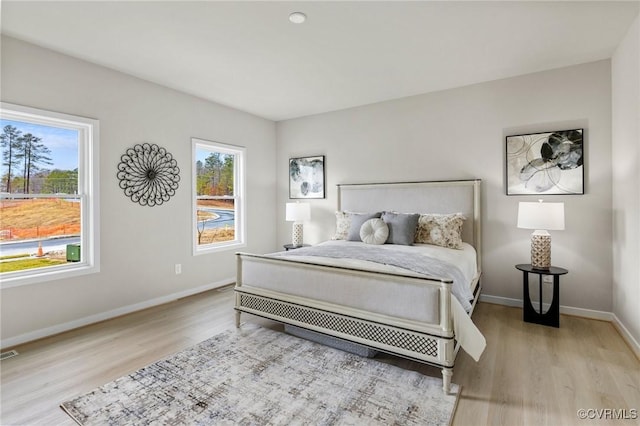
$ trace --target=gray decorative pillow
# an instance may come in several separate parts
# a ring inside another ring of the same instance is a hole
[[[465,218],[461,213],[456,213],[452,214],[421,214],[418,223],[418,229],[415,242],[436,245],[449,248],[458,249],[462,249],[462,229]]]
[[[382,220],[388,225],[389,231],[389,235],[386,242],[387,244],[410,245],[414,244],[418,224],[419,214],[408,214],[389,212],[384,212],[382,215]]]
[[[389,234],[389,230],[387,224],[381,219],[376,218],[365,221],[360,230],[360,236],[362,241],[368,244],[380,245],[385,243],[387,239]]]
[[[350,217],[351,221],[350,228],[346,239],[350,241],[362,241],[360,237],[360,230],[362,226],[367,220],[381,217],[381,212],[375,213],[350,213]]]

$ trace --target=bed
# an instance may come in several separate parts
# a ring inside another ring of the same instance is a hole
[[[240,313],[248,313],[399,356],[440,367],[442,372],[444,392],[449,392],[456,355],[461,347],[477,360],[484,349],[485,339],[470,319],[481,291],[481,237],[480,180],[458,180],[454,181],[338,185],[337,228],[341,214],[350,216],[352,234],[359,217],[355,212],[388,212],[384,219],[398,213],[419,213],[421,228],[423,218],[464,216],[455,249],[416,239],[409,244],[401,243],[402,235],[389,220],[388,233],[393,232],[395,244],[375,245],[341,238],[347,234],[335,234],[334,239],[315,246],[264,255],[237,253],[237,279],[235,289],[236,326],[240,326]],[[380,224],[374,220],[367,220],[368,224]]]

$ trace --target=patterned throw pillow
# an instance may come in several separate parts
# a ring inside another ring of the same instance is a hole
[[[346,240],[351,224],[351,216],[350,212],[337,211],[335,212],[336,220],[336,231],[334,235],[333,240]]]
[[[386,223],[382,219],[374,218],[368,220],[364,222],[360,229],[360,237],[363,242],[367,244],[380,245],[385,243],[389,235],[389,229]]]
[[[454,214],[421,214],[418,223],[418,228],[415,239],[415,243],[425,243],[449,248],[458,249],[462,249],[462,228],[465,217],[459,212]]]

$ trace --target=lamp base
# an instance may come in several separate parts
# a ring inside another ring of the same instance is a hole
[[[295,246],[301,246],[303,243],[303,224],[294,222],[292,228],[292,244]]]
[[[551,237],[549,233],[545,231],[536,231],[531,234],[531,264],[534,269],[549,269],[551,265]]]

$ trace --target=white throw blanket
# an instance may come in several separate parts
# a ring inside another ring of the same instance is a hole
[[[461,347],[477,362],[482,354],[486,346],[486,340],[482,334],[472,321],[470,316],[466,313],[460,304],[456,299],[452,299],[451,304],[453,316],[454,329],[455,339],[459,342]]]

